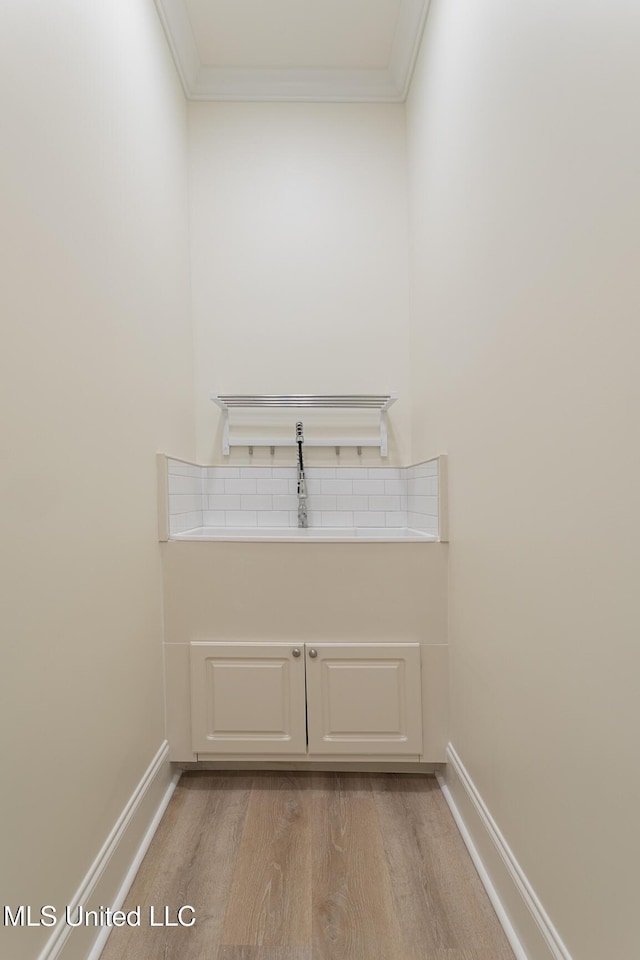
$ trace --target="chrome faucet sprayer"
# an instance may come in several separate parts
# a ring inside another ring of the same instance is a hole
[[[298,506],[298,527],[303,528],[308,527],[307,509],[306,502],[306,488],[303,457],[303,422],[296,422],[296,440],[298,452],[297,464],[298,470],[297,484]]]

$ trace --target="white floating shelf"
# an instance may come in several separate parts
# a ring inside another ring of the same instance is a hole
[[[380,449],[381,456],[388,456],[387,411],[397,398],[397,393],[376,395],[225,395],[211,394],[211,400],[223,411],[223,454],[227,456],[233,446],[258,447],[295,446],[295,437],[290,439],[272,435],[241,436],[233,437],[231,433],[230,420],[230,410],[244,408],[279,409],[285,408],[312,409],[375,410],[380,414],[379,437],[374,441],[370,435],[365,436],[341,437],[333,439],[305,439],[305,446],[339,447],[375,447]]]

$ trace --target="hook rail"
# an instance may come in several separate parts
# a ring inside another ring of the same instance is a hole
[[[232,409],[247,408],[279,409],[286,408],[313,409],[366,409],[380,411],[380,432],[379,441],[374,443],[369,439],[362,436],[329,440],[311,438],[305,442],[307,446],[357,447],[360,454],[363,446],[378,446],[382,457],[388,455],[387,411],[397,398],[397,393],[384,394],[336,395],[267,395],[211,394],[211,400],[223,411],[223,454],[229,455],[231,446],[266,446],[270,447],[295,445],[295,440],[288,441],[271,437],[234,439],[231,435],[229,414]]]

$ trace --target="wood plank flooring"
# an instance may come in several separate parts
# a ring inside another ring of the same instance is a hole
[[[407,774],[295,773],[222,773],[217,771],[184,773],[135,880],[123,910],[141,909],[141,926],[113,928],[101,960],[515,960],[434,777]],[[179,906],[193,905],[197,919],[193,927],[150,927],[149,908],[153,905],[156,919],[162,919],[166,906],[173,921]]]

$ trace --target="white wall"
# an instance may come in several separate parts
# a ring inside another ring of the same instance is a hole
[[[108,4],[38,1],[3,4],[0,13],[0,112],[2,119],[0,162],[0,309],[4,337],[0,353],[1,431],[2,662],[0,699],[2,742],[2,904],[62,905],[70,899],[163,740],[160,567],[157,541],[155,451],[193,456],[193,390],[188,278],[186,108],[154,6],[146,0],[116,0]],[[34,960],[49,930],[2,929],[2,956]]]
[[[514,3],[509,0],[434,0],[408,106],[414,288],[412,359],[414,456],[448,450],[450,482],[450,625],[453,662],[453,744],[575,960],[625,960],[640,955],[637,909],[640,781],[637,759],[640,647],[638,643],[639,475],[640,245],[640,126],[637,97],[640,81],[640,7],[629,0]]]
[[[409,462],[408,249],[404,112],[403,105],[196,103],[190,104],[192,274],[196,355],[196,414],[198,454],[201,461],[222,463],[219,413],[209,400],[209,393],[379,393],[395,389],[401,395],[390,415],[390,465]],[[309,451],[310,461],[338,465],[333,452]],[[356,452],[343,449],[339,463],[357,465]],[[244,449],[232,451],[231,463],[250,462]],[[363,466],[382,462],[369,451],[363,451]],[[292,461],[292,451],[279,451],[275,461]],[[270,458],[256,449],[254,464]]]

